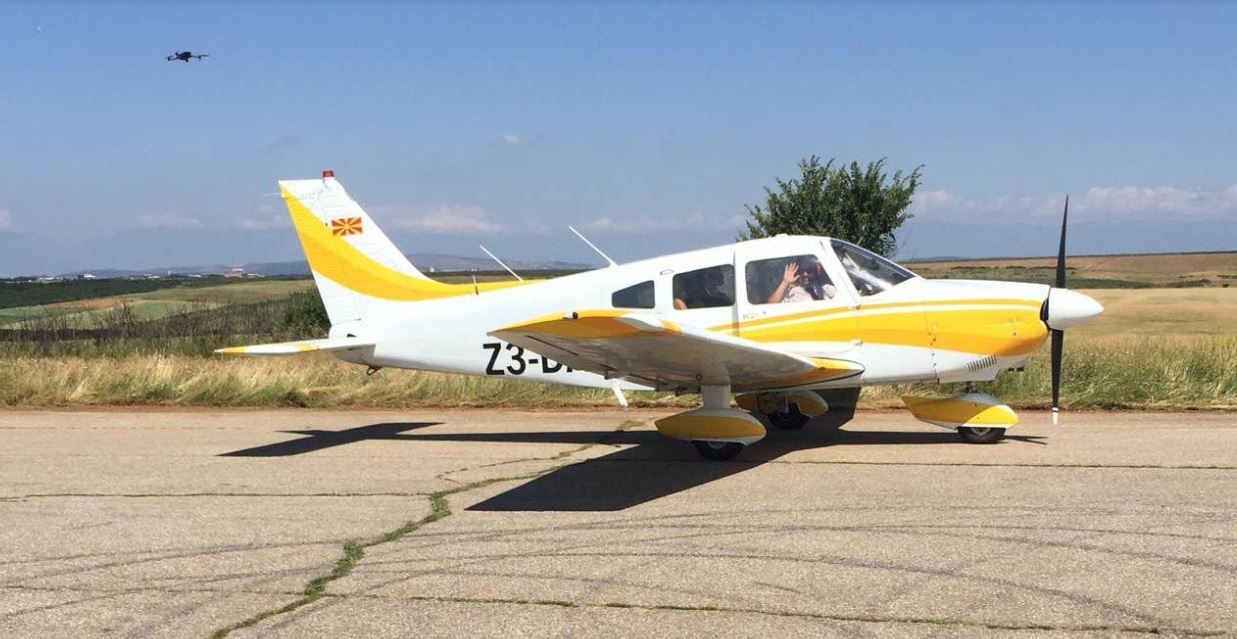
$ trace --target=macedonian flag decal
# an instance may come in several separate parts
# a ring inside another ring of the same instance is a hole
[[[337,237],[361,234],[363,230],[361,217],[350,217],[346,218],[337,218],[330,221],[332,235]]]

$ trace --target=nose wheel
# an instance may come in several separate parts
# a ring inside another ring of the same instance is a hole
[[[958,432],[964,441],[971,443],[983,444],[996,442],[1003,438],[1005,434],[1005,428],[985,427],[959,427]]]
[[[773,427],[779,430],[797,430],[803,428],[809,420],[809,416],[802,413],[797,404],[787,402],[783,404],[782,409],[769,413],[765,415]]]
[[[699,454],[706,459],[714,461],[726,461],[734,458],[740,454],[745,447],[743,444],[734,442],[702,441],[693,441],[693,444]]]

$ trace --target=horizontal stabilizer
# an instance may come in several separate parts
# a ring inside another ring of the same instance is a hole
[[[240,356],[282,356],[321,351],[346,351],[375,346],[376,342],[350,338],[329,338],[321,339],[223,348],[213,351],[217,354]]]

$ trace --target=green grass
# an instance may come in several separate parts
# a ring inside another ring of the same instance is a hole
[[[81,307],[69,305],[22,307],[0,310],[0,328],[20,328],[23,324],[49,317],[58,318],[74,328],[94,328],[106,324],[110,315],[119,311],[123,308],[137,320],[148,320],[164,318],[179,313],[209,309],[217,306],[211,303],[138,298],[127,301],[119,301],[115,307],[96,310],[77,310]]]
[[[143,295],[143,299],[218,304],[220,305],[258,302],[285,297],[297,292],[315,290],[313,279],[277,279],[275,280],[248,280],[230,284],[193,288],[175,288],[163,289]]]
[[[243,286],[253,282],[249,280],[231,280],[219,277],[200,278],[202,279],[176,278],[146,279],[106,279],[58,281],[50,282],[0,281],[0,308],[26,307],[110,297],[138,295],[163,290],[182,290],[206,287],[220,287]],[[262,280],[265,284],[271,280]]]

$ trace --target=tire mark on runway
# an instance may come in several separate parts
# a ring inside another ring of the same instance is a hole
[[[33,607],[0,615],[0,619],[15,619],[19,617],[31,614],[64,608],[79,604],[110,599],[116,597],[117,593],[106,592],[106,593],[93,596],[82,597],[60,602]]]
[[[442,597],[424,596],[344,595],[331,594],[326,597],[342,599],[350,596],[397,603],[418,602],[455,603],[489,605],[513,605],[550,606],[581,609],[628,609],[659,612],[705,612],[755,615],[843,622],[926,625],[1011,631],[1028,630],[1063,632],[1118,632],[1157,635],[1169,633],[1189,637],[1211,637],[1224,636],[1226,631],[1191,630],[1154,626],[1132,626],[1105,624],[1027,624],[996,622],[974,622],[950,618],[908,617],[830,613],[816,613],[737,608],[718,606],[693,606],[630,604],[617,602],[595,603],[583,603],[560,600],[530,600],[494,598]]]
[[[0,496],[0,502],[16,502],[30,499],[53,498],[125,498],[129,499],[148,498],[199,498],[206,497],[239,498],[260,497],[264,498],[277,497],[304,497],[308,498],[331,497],[345,498],[360,497],[422,497],[430,495],[425,492],[369,492],[361,493],[339,492],[303,493],[243,493],[221,492],[194,492],[192,493],[35,493],[20,495]]]
[[[149,563],[170,560],[200,558],[216,556],[232,553],[242,553],[255,551],[300,548],[308,546],[331,545],[339,543],[338,539],[270,544],[252,544],[219,546],[185,552],[179,551],[135,551],[128,553],[95,555],[89,554],[65,557],[69,559],[88,558],[96,556],[112,557],[125,554],[138,555],[154,554],[155,555],[129,561],[115,561],[58,571],[47,572],[20,577],[15,581],[20,581],[82,574],[99,570],[114,568],[126,568]],[[36,560],[23,560],[5,563],[0,565],[14,565],[28,563],[41,563],[47,561],[62,561],[66,558],[45,558]],[[0,583],[0,587],[15,586],[15,582]]]
[[[1056,598],[1113,612],[1144,622],[1151,628],[1166,621],[1117,604],[1059,589],[994,577],[957,574],[944,569],[860,560],[844,556],[807,558],[732,552],[694,553],[681,551],[669,552],[640,552],[594,551],[574,553],[553,552],[506,554],[475,556],[460,564],[482,564],[505,559],[526,559],[531,557],[642,558],[659,558],[663,560],[686,559],[765,561],[865,569],[939,578],[1001,586]],[[635,588],[649,590],[656,594],[670,593],[704,595],[709,593],[681,588],[651,589],[644,581],[610,580],[564,575],[545,576],[511,571],[460,571],[453,573],[444,573],[443,567],[423,572],[488,577],[506,577],[524,579],[542,579]],[[407,578],[399,578],[378,586],[407,581]],[[751,604],[761,604],[759,600],[747,599]],[[376,590],[375,586],[366,591]]]
[[[934,467],[1023,468],[1102,469],[1141,470],[1206,470],[1229,471],[1237,470],[1237,466],[1223,465],[1197,465],[1066,463],[1028,462],[923,462],[897,461],[825,460],[808,460],[764,459],[717,461],[681,459],[613,459],[599,458],[585,461],[579,463],[596,463],[619,464],[635,463],[674,464],[734,464],[755,467],[765,465],[834,465],[879,466]]]

